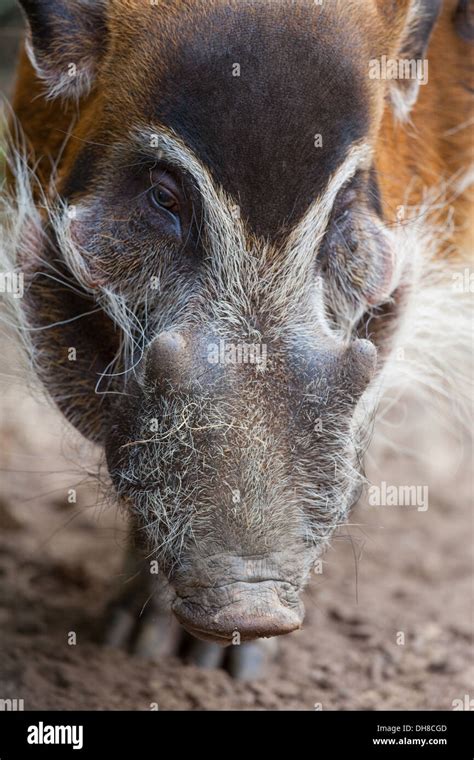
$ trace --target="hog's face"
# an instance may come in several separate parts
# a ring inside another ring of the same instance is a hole
[[[104,445],[113,482],[149,552],[160,564],[176,591],[175,614],[193,634],[224,641],[237,629],[244,639],[289,632],[303,620],[299,594],[317,557],[357,496],[360,485],[360,449],[369,412],[363,414],[365,394],[374,379],[383,305],[394,291],[391,238],[383,223],[372,154],[383,105],[383,89],[368,80],[365,67],[371,50],[364,22],[356,35],[352,20],[311,3],[285,4],[210,3],[158,4],[124,3],[120,17],[111,6],[105,25],[110,42],[102,49],[95,88],[82,109],[60,173],[57,199],[36,245],[41,247],[26,301],[29,321],[39,328],[34,339],[49,363],[38,370],[56,401],[79,429]],[[77,347],[76,362],[67,361],[67,346]],[[43,49],[43,70],[50,59]]]

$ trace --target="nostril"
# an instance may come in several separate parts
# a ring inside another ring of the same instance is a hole
[[[186,630],[198,638],[227,644],[234,640],[237,633],[241,641],[284,635],[301,628],[305,608],[296,597],[290,607],[282,603],[276,598],[276,593],[265,584],[262,597],[254,597],[254,591],[240,588],[232,601],[215,598],[213,608],[209,609],[204,599],[198,598],[176,599],[173,605],[173,612]]]
[[[182,333],[175,331],[166,331],[157,336],[149,346],[146,353],[145,374],[147,384],[170,381],[171,382],[179,382],[182,377],[187,364],[187,360],[188,354],[186,337]]]
[[[231,636],[236,632],[240,633],[243,640],[248,640],[258,638],[270,637],[287,634],[301,627],[301,619],[296,613],[288,609],[282,608],[279,610],[260,615],[256,614],[250,615],[243,615],[236,618],[224,619],[220,633],[226,637]]]
[[[226,613],[208,620],[198,619],[191,615],[187,615],[180,611],[175,613],[178,619],[185,629],[196,637],[206,640],[220,641],[222,643],[228,643],[234,639],[237,633],[241,641],[248,641],[260,638],[274,637],[290,633],[300,628],[302,623],[301,616],[291,610],[285,609],[282,615],[281,611],[262,614],[232,614]]]

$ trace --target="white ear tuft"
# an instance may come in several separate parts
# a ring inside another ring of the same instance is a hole
[[[442,0],[412,0],[409,7],[407,19],[396,64],[397,68],[396,75],[390,81],[390,96],[395,115],[400,121],[406,121],[418,97],[420,87],[429,84],[429,61],[427,57],[427,52],[430,38],[442,6]]]
[[[55,98],[59,96],[79,98],[88,94],[93,85],[98,66],[105,50],[107,41],[106,18],[106,0],[20,0],[27,22],[26,52],[37,74],[46,84],[48,98]]]

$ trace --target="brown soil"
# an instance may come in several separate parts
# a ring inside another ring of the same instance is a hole
[[[473,693],[472,620],[472,488],[467,447],[444,429],[425,424],[422,407],[412,408],[410,417],[421,424],[410,426],[409,446],[423,456],[417,459],[406,449],[395,457],[388,447],[379,451],[378,468],[387,483],[429,484],[429,509],[424,513],[412,507],[370,507],[360,504],[326,556],[322,575],[316,575],[306,596],[307,616],[303,630],[281,640],[281,656],[261,680],[248,683],[234,682],[225,672],[186,666],[173,657],[154,664],[96,643],[97,626],[107,599],[120,576],[126,525],[113,506],[97,506],[97,487],[83,468],[88,458],[56,413],[12,389],[11,382],[0,403],[0,550],[1,698],[24,698],[25,709],[150,709],[150,703],[158,703],[160,709],[339,709],[452,709],[452,701]],[[68,504],[68,489],[77,487],[77,504]],[[403,424],[390,435],[404,444]],[[68,645],[68,632],[76,632],[77,645]]]

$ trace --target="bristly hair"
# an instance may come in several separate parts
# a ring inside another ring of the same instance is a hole
[[[469,265],[466,252],[448,250],[451,237],[449,206],[453,194],[461,191],[454,181],[427,194],[420,206],[410,207],[408,198],[405,221],[391,231],[396,260],[410,261],[409,275],[404,283],[404,308],[385,368],[358,404],[353,426],[363,430],[362,421],[371,418],[377,405],[384,397],[390,401],[400,396],[405,388],[421,395],[425,409],[439,407],[440,400],[445,400],[445,415],[451,419],[454,413],[466,427],[470,426],[472,398],[472,298],[469,288],[457,287],[458,277],[462,279]],[[70,232],[65,207],[49,201],[53,194],[42,189],[29,165],[26,147],[18,134],[8,148],[9,169],[14,178],[14,185],[4,189],[0,202],[1,229],[0,264],[2,272],[19,272],[19,262],[30,259],[32,268],[38,262],[37,244],[44,235],[44,219],[48,219],[71,277],[65,284],[64,274],[60,274],[62,285],[90,292],[99,308],[105,311],[122,335],[117,366],[130,368],[133,357],[145,350],[147,340],[140,297],[104,287],[90,288],[82,255]],[[145,517],[145,512],[150,512],[150,499],[137,493],[136,510],[142,510],[149,535],[154,540],[157,554],[163,541],[176,552],[192,529],[189,514],[176,520],[177,511],[173,507],[181,490],[177,480],[175,499],[165,508],[163,502],[153,505],[156,523]],[[36,353],[28,318],[20,299],[8,294],[2,294],[1,324],[16,333],[27,376],[37,376],[40,363],[48,359]],[[345,503],[347,494],[342,484],[337,482],[321,498],[310,484],[301,482],[300,503],[309,507],[320,499],[317,507],[324,515],[328,500]],[[311,528],[311,540],[326,543],[330,531],[345,518],[345,509],[334,506],[330,516],[330,527],[325,520],[315,521]],[[332,463],[346,472],[353,467],[346,462],[338,462],[335,446],[327,448]],[[255,287],[258,273],[255,262],[248,262],[247,273]],[[237,233],[231,232],[237,246],[242,247],[240,222]],[[365,450],[369,442],[368,437],[357,440],[360,451]],[[432,212],[436,210],[438,219],[442,218],[441,209],[445,209],[445,222],[434,222]],[[361,476],[353,469],[352,486],[361,483]],[[282,310],[286,302],[278,303],[278,294],[268,298]],[[166,539],[158,538],[157,528],[164,525]],[[213,228],[212,233],[220,245],[220,230]],[[235,317],[230,311],[224,315],[229,324]],[[193,427],[191,423],[186,430],[192,443]],[[236,294],[241,300],[246,298],[246,288]],[[125,473],[124,478],[134,478],[134,472]],[[223,287],[223,279],[219,277],[218,289]],[[376,454],[377,434],[372,445]],[[181,415],[182,405],[173,411]],[[162,456],[171,456],[171,448]],[[257,485],[253,481],[252,486],[257,493]]]
[[[462,178],[457,177],[427,192],[420,205],[408,207],[409,214],[398,232],[398,245],[408,252],[411,258],[411,275],[393,346],[380,379],[380,388],[385,408],[408,396],[419,401],[426,414],[444,418],[444,424],[453,423],[472,436],[473,387],[474,369],[472,275],[472,251],[455,249],[451,241],[455,230],[453,226],[452,204],[457,195],[465,191],[472,181],[472,172],[467,172]],[[377,428],[383,426],[383,414],[380,414]],[[433,222],[432,212],[436,212],[437,223]],[[375,450],[377,443],[377,434],[373,443]]]

